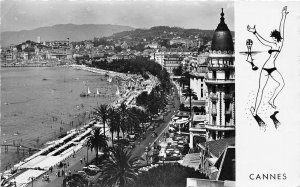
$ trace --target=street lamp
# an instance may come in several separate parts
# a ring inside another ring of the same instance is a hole
[[[65,169],[66,167],[66,163],[63,164],[64,172],[64,178],[65,180],[66,173]]]
[[[148,164],[148,154],[149,150],[147,146],[145,152],[147,153],[146,156],[147,166]]]
[[[33,187],[33,182],[35,178],[36,177],[31,176],[33,177],[30,177],[27,179],[31,180],[32,186]],[[16,180],[15,183],[16,185]]]

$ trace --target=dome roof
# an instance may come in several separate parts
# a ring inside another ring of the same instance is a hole
[[[224,20],[225,20],[223,11],[223,7],[222,10],[220,21],[216,30],[215,31],[212,39],[211,50],[219,51],[234,51],[233,42],[230,30],[229,30],[227,25]]]

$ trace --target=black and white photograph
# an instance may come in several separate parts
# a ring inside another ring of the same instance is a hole
[[[300,61],[299,43],[300,29],[300,2],[266,2],[219,1],[123,0],[0,0],[1,6],[1,117],[1,160],[0,164],[1,186],[14,187],[204,187],[300,186],[300,132],[299,110],[295,103],[299,103]]]

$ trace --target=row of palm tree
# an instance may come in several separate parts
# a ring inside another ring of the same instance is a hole
[[[184,88],[182,92],[182,94],[185,99],[189,98],[190,110],[190,116],[192,116],[192,99],[196,100],[198,99],[197,95],[191,87],[190,82],[191,74],[190,76],[189,72],[184,72],[186,73],[183,73],[181,77],[178,81],[181,87],[182,85]]]
[[[111,107],[107,104],[103,104],[96,108],[93,113],[94,117],[97,121],[101,121],[103,125],[103,134],[101,134],[101,129],[97,128],[93,130],[92,135],[88,138],[87,145],[91,150],[95,150],[96,154],[96,158],[98,161],[98,152],[106,148],[107,148],[107,143],[108,139],[106,135],[106,125],[108,125],[112,140],[112,144],[114,145],[114,135],[116,132],[118,141],[120,140],[120,133],[122,132],[124,138],[126,133],[130,134],[139,133],[142,131],[140,124],[146,123],[148,119],[148,113],[138,108],[132,107],[134,108],[129,108],[123,103],[117,108]]]
[[[101,134],[101,130],[99,128],[95,128],[92,132],[91,136],[88,137],[87,143],[87,147],[96,152],[96,162],[98,159],[99,151],[104,150],[108,147],[108,145],[107,141],[108,141],[107,137],[103,134]]]

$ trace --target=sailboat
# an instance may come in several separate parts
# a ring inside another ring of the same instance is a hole
[[[107,80],[108,82],[112,82],[112,77],[108,76]]]
[[[99,91],[97,87],[96,95],[99,96],[99,94],[100,96]]]
[[[91,92],[88,86],[87,87],[87,92],[82,92],[80,95],[80,97],[86,97],[90,96]]]
[[[91,92],[89,88],[88,86],[87,89],[87,94],[88,96],[92,93]]]
[[[120,94],[119,87],[117,85],[117,89],[116,94],[118,97]]]

